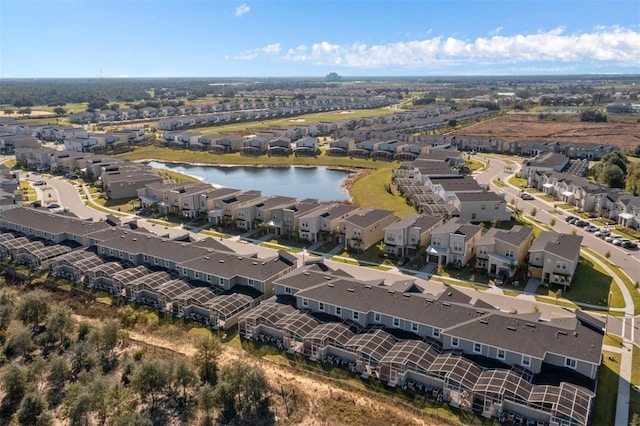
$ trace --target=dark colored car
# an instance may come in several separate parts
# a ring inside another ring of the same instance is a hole
[[[589,225],[589,222],[583,220],[579,220],[574,223],[574,224],[579,227],[585,227]]]
[[[634,242],[629,241],[625,241],[622,243],[622,247],[629,249],[638,249],[638,244]]]
[[[568,222],[569,222],[574,219],[578,219],[575,216],[569,215],[567,217],[566,215],[565,221]]]

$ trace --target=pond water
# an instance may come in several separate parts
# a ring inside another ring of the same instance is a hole
[[[350,200],[348,191],[342,187],[342,183],[352,172],[330,169],[323,167],[291,167],[277,168],[232,166],[234,167],[206,166],[167,163],[152,161],[147,164],[155,168],[170,170],[198,178],[207,183],[244,190],[259,190],[264,195],[278,195],[294,197],[298,199],[313,198],[324,201]]]

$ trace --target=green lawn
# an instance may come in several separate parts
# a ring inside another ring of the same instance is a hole
[[[632,361],[632,365],[637,367],[632,369],[631,385],[635,385],[640,386],[640,368],[636,368],[640,365],[640,348],[634,345],[633,350]],[[631,389],[630,401],[629,406],[629,420],[631,421],[634,415],[634,414],[640,417],[640,392]]]
[[[521,178],[514,176],[509,179],[509,183],[513,186],[523,189],[527,187],[527,179]]]
[[[615,418],[619,377],[621,355],[613,352],[603,351],[603,362],[600,368],[597,387],[592,416],[591,424],[596,425],[613,425]]]
[[[359,206],[365,208],[369,207],[394,211],[397,216],[401,217],[405,217],[416,212],[415,208],[406,204],[405,199],[399,195],[391,194],[385,190],[391,180],[394,167],[397,167],[397,162],[390,163],[386,162],[379,169],[370,172],[356,180],[351,190],[353,202]]]
[[[610,305],[614,308],[623,308],[625,304],[620,290],[611,277],[598,265],[586,257],[581,256],[582,263],[578,266],[574,282],[569,289],[562,292],[562,297],[573,302],[594,304],[605,308],[609,297],[609,291],[613,292],[610,299]],[[538,294],[555,298],[556,290],[560,287],[552,285],[547,288],[543,286],[538,287]]]
[[[554,197],[547,195],[537,195],[537,198],[548,202],[552,202],[556,201]]]

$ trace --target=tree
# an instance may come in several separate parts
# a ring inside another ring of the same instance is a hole
[[[556,305],[558,301],[561,297],[562,299],[563,292],[561,288],[559,288],[555,293],[555,303]]]
[[[27,387],[27,373],[26,368],[15,363],[11,363],[6,368],[2,376],[2,385],[5,392],[5,398],[8,400],[13,402],[18,401],[22,398],[26,391]]]
[[[101,332],[101,338],[102,346],[103,350],[109,351],[110,354],[116,346],[118,342],[121,328],[120,323],[117,319],[109,319],[103,326]]]
[[[216,399],[218,395],[217,394],[213,387],[208,384],[204,384],[206,385],[201,386],[198,393],[198,406],[201,410],[205,412],[205,416],[207,423],[210,422],[210,418],[211,410],[216,407],[217,404]]]
[[[66,359],[60,356],[55,356],[50,359],[49,366],[48,380],[51,387],[55,390],[59,390],[63,388],[65,384],[71,377],[71,372],[67,363]]]
[[[608,164],[602,168],[598,174],[598,181],[613,188],[625,188],[625,176],[624,172],[618,165],[614,164]]]
[[[180,359],[175,367],[173,374],[173,380],[176,385],[182,388],[182,394],[183,400],[186,400],[186,390],[191,386],[197,382],[197,376],[195,372],[192,367],[192,363],[185,359]]]
[[[15,111],[14,110],[10,108],[6,108],[5,110],[4,108],[4,114],[8,116],[13,115]]]
[[[157,393],[162,392],[169,383],[168,365],[164,361],[149,359],[145,359],[134,371],[131,380],[132,387],[144,398],[150,394],[152,401],[152,407],[155,407]]]
[[[213,386],[215,386],[217,382],[217,371],[218,373],[217,360],[222,348],[220,341],[214,337],[207,337],[199,341],[197,347],[197,352],[194,357],[193,362],[198,371],[200,379],[203,383],[208,383]]]
[[[535,217],[537,213],[537,208],[535,207],[533,207],[530,212],[530,215],[533,217]]]
[[[42,395],[36,392],[27,392],[24,396],[17,412],[17,418],[21,425],[40,425],[39,419],[41,414],[47,409],[47,404]]]
[[[16,308],[16,317],[21,320],[22,320],[25,325],[31,325],[33,330],[37,330],[43,320],[46,318],[50,311],[49,296],[41,290],[35,290],[24,295],[21,299]]]
[[[55,305],[51,310],[46,320],[46,331],[56,338],[61,347],[73,330],[75,324],[72,318],[72,312],[67,306],[60,304],[62,305]]]
[[[64,116],[67,112],[65,108],[61,107],[57,107],[53,109],[53,112],[59,117]]]
[[[24,358],[34,349],[34,343],[32,337],[31,332],[26,326],[19,325],[14,328],[11,332],[10,336],[7,342],[7,352],[10,354],[18,354]]]
[[[216,399],[218,406],[222,409],[225,419],[233,413],[237,413],[246,421],[252,418],[259,418],[263,419],[268,416],[269,408],[269,402],[268,398],[269,388],[268,382],[263,370],[257,364],[250,364],[243,360],[235,360],[224,366],[221,372],[221,381],[216,388]]]
[[[556,220],[557,219],[553,218],[550,220],[550,224],[552,227],[556,225]]]

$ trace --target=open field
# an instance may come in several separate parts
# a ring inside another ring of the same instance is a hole
[[[605,144],[612,144],[618,146],[623,150],[635,148],[640,142],[640,123],[615,122],[607,123],[596,123],[573,121],[561,121],[539,120],[536,116],[521,114],[509,114],[465,127],[455,131],[451,134],[492,138],[499,138],[509,141],[528,139],[541,139],[560,142],[585,142]]]
[[[32,110],[31,114],[23,116],[23,115],[18,113],[19,108],[11,108],[15,111],[11,115],[5,114],[4,109],[0,109],[0,116],[5,117],[12,117],[18,119],[18,120],[29,117],[42,117],[55,116],[54,112],[42,110]]]

